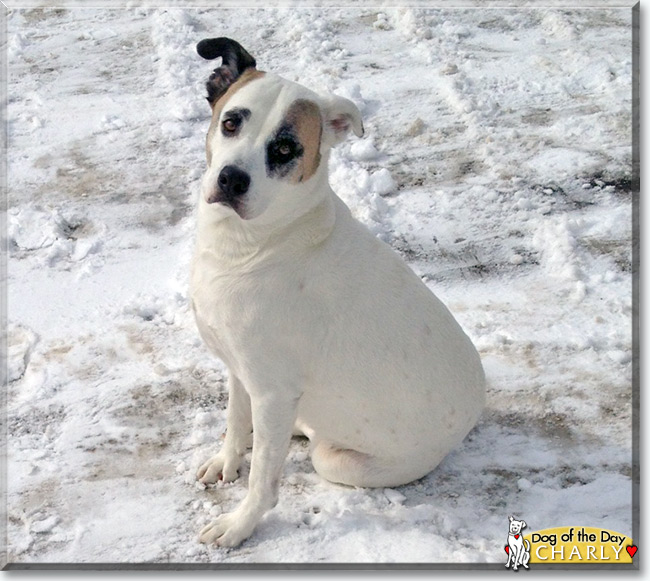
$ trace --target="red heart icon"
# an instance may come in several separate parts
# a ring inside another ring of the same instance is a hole
[[[638,549],[637,546],[633,545],[632,546],[628,546],[627,545],[626,550],[630,556],[630,557],[634,557],[634,556]]]
[[[520,535],[518,534],[516,534],[515,537],[515,539],[518,539]]]
[[[509,547],[507,544],[504,548],[506,553],[509,554]]]

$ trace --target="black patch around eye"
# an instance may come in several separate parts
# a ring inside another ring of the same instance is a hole
[[[267,145],[266,167],[268,177],[281,178],[286,177],[294,168],[298,160],[304,154],[304,149],[301,144],[297,141],[289,128],[283,127]]]

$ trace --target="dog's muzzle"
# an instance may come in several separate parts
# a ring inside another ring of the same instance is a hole
[[[251,179],[249,175],[245,172],[233,165],[227,165],[221,171],[217,179],[217,186],[208,199],[208,203],[222,202],[234,207],[238,204],[239,200],[249,189]]]

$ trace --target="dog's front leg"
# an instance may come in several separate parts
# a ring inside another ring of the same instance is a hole
[[[513,570],[516,571],[518,570],[518,564],[520,556],[520,551],[519,547],[515,547],[517,548],[513,548]]]
[[[239,379],[231,374],[228,381],[229,400],[228,404],[226,433],[224,442],[218,453],[207,461],[198,469],[197,477],[203,484],[215,483],[218,479],[229,483],[238,477],[238,471],[243,457],[250,444],[250,437],[252,426],[250,398]]]
[[[242,541],[251,535],[255,527],[266,511],[277,504],[280,477],[287,454],[297,411],[298,398],[289,394],[265,393],[251,398],[253,426],[253,445],[248,494],[236,510],[219,517],[200,532],[200,541],[206,543],[214,542],[221,546],[231,547],[239,545]]]

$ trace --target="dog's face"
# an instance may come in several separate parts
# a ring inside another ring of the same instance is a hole
[[[515,519],[511,515],[509,518],[509,532],[512,534],[519,534],[526,525],[525,521],[520,521]]]
[[[219,43],[231,47],[231,56],[224,55],[224,65],[213,74],[208,83],[208,99],[212,108],[212,119],[206,142],[208,168],[202,181],[201,202],[207,204],[216,216],[270,224],[285,218],[299,216],[318,202],[314,185],[327,169],[327,151],[345,137],[351,129],[359,136],[363,132],[359,111],[352,102],[337,96],[324,97],[275,75],[258,71],[254,66],[254,59],[244,51],[250,61],[240,55],[241,46],[228,39],[212,39],[199,44],[199,54],[203,43]],[[227,58],[243,60],[248,65],[240,72],[232,62],[227,66]],[[205,51],[211,59],[215,52]]]

